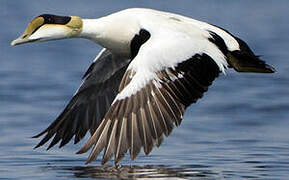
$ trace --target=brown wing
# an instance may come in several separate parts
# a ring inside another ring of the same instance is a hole
[[[60,148],[66,144],[75,136],[74,143],[79,142],[84,137],[88,130],[93,134],[99,125],[105,114],[108,110],[113,100],[118,92],[119,85],[127,67],[129,60],[113,55],[110,51],[103,49],[83,77],[84,79],[82,84],[76,93],[70,101],[64,110],[55,121],[51,123],[49,127],[34,137],[36,138],[46,134],[44,137],[35,148],[41,146],[54,136],[54,137],[47,149],[49,149],[60,141]]]
[[[130,96],[123,99],[116,100],[109,110],[98,128],[90,139],[78,153],[83,153],[93,146],[93,148],[88,158],[87,163],[95,159],[104,148],[102,164],[107,163],[114,155],[115,163],[120,161],[129,149],[131,159],[135,158],[143,147],[145,154],[149,154],[155,143],[158,147],[162,141],[163,135],[168,136],[175,125],[180,125],[186,107],[200,98],[212,82],[219,75],[219,68],[215,62],[207,54],[199,55],[198,54],[190,59],[179,64],[175,67],[168,67],[157,73],[157,77],[146,84],[146,86]],[[126,72],[120,86],[120,91],[130,82],[131,77],[136,73],[130,70]]]

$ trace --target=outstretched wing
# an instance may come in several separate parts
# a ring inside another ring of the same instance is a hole
[[[168,136],[173,129],[174,125],[178,126],[181,122],[186,107],[195,102],[201,97],[221,71],[226,67],[226,62],[225,57],[216,44],[209,39],[213,38],[209,32],[201,35],[195,36],[180,32],[170,32],[164,31],[160,32],[151,32],[151,38],[141,46],[137,55],[130,64],[120,84],[119,93],[116,97],[101,123],[93,135],[78,153],[84,153],[93,146],[92,150],[88,158],[87,163],[95,159],[102,150],[104,150],[102,164],[106,163],[114,156],[116,163],[122,159],[129,149],[131,159],[135,158],[143,147],[145,154],[149,154],[155,144],[159,146],[162,141],[163,135]]]
[[[34,137],[36,138],[46,134],[44,137],[35,148],[41,146],[54,136],[54,137],[47,149],[49,149],[60,141],[61,141],[59,148],[68,143],[74,135],[74,143],[79,142],[84,137],[88,130],[93,134],[100,123],[118,92],[118,88],[130,60],[112,54],[109,50],[103,49],[95,59],[84,75],[82,84],[64,110],[55,121],[51,123],[49,127]]]

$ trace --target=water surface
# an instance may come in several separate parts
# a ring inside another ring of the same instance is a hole
[[[61,179],[84,178],[113,179],[117,178],[130,179],[138,178],[173,179],[251,179],[287,179],[289,175],[289,77],[288,50],[289,44],[288,1],[229,1],[171,1],[155,1],[151,0],[141,1],[115,1],[93,2],[88,0],[76,1],[38,1],[2,0],[0,4],[0,111],[0,179]],[[88,166],[84,164],[88,154],[80,155],[74,154],[86,140],[77,145],[69,144],[62,149],[54,148],[48,152],[43,148],[32,150],[39,140],[29,138],[48,126],[62,110],[80,84],[82,76],[86,69],[99,51],[100,47],[86,40],[79,40],[75,39],[23,45],[13,48],[9,46],[11,40],[15,39],[24,29],[29,21],[36,16],[45,13],[64,15],[76,15],[88,18],[96,18],[127,7],[146,7],[179,13],[222,26],[248,43],[252,49],[270,64],[274,65],[278,73],[268,75],[258,74],[242,74],[229,70],[226,75],[220,75],[202,99],[188,108],[180,127],[174,129],[171,135],[165,140],[160,148],[155,148],[148,157],[141,153],[135,161],[130,161],[127,157],[122,161],[120,167],[115,168],[111,162],[106,166],[100,166],[100,158]]]

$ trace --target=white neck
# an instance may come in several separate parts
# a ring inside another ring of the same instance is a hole
[[[104,36],[104,24],[102,20],[102,18],[98,18],[100,19],[82,19],[83,23],[82,31],[79,36],[79,37],[89,39],[99,44],[99,39]]]
[[[133,38],[135,34],[130,31],[127,31],[126,28],[123,28],[123,24],[116,22],[118,21],[113,21],[113,19],[108,17],[101,17],[103,18],[95,19],[83,19],[83,26],[82,31],[79,36],[79,37],[88,39],[108,49],[117,54],[127,54],[127,56],[130,52],[130,47],[129,47],[131,39]]]

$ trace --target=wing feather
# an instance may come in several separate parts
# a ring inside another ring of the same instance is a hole
[[[155,144],[158,148],[161,144],[164,136],[168,136],[172,131],[174,127],[180,125],[186,107],[195,102],[207,91],[208,87],[224,67],[220,67],[225,61],[221,51],[211,43],[202,47],[209,39],[194,39],[198,42],[189,43],[188,41],[184,48],[183,43],[189,39],[187,35],[176,36],[176,38],[185,38],[172,42],[166,40],[171,38],[165,34],[159,35],[163,37],[162,42],[152,34],[151,39],[144,43],[133,60],[128,67],[119,85],[119,92],[113,101],[101,124],[87,143],[79,152],[84,153],[92,146],[94,146],[89,157],[87,163],[96,158],[101,151],[104,150],[104,155],[101,163],[104,164],[111,159],[114,154],[115,163],[119,162],[129,150],[130,159],[134,159],[139,153],[142,147],[145,154],[149,154]],[[175,51],[175,48],[183,47],[182,51],[184,54]],[[205,52],[199,52],[200,49],[205,49],[208,48],[214,48]],[[163,47],[162,51],[158,51],[159,47]],[[194,48],[197,43],[200,48]],[[218,58],[218,63],[212,58]],[[167,57],[164,52],[168,53]],[[205,35],[200,37],[205,38]]]
[[[104,127],[101,132],[101,134],[97,137],[99,137],[96,144],[95,144],[93,149],[92,150],[92,151],[89,156],[86,162],[86,164],[94,160],[99,154],[103,149],[105,147],[107,139],[107,134],[111,126],[111,120],[107,120]]]
[[[82,84],[61,114],[44,130],[35,136],[33,138],[37,138],[45,134],[44,138],[34,147],[37,148],[43,145],[47,142],[54,136],[54,137],[47,149],[50,149],[60,141],[61,141],[59,148],[68,143],[74,136],[74,143],[78,143],[86,134],[89,129],[91,136],[98,127],[105,115],[118,92],[119,87],[121,80],[130,61],[131,60],[112,54],[109,50],[103,49],[88,69],[84,75]]]
[[[157,147],[158,146],[160,146],[161,142],[162,142],[160,138],[161,137],[162,137],[163,130],[162,130],[159,120],[156,115],[156,114],[152,105],[153,102],[149,99],[147,104],[147,108],[146,111],[148,115],[149,117],[150,115],[150,118],[152,126],[153,131],[152,134],[154,136],[151,136],[155,139]],[[150,95],[146,96],[149,97],[149,96]]]
[[[130,156],[132,160],[136,158],[135,157],[139,154],[141,148],[139,130],[138,126],[137,117],[135,113],[133,111],[131,114],[131,141],[130,145],[131,143],[130,152]]]
[[[128,147],[129,149],[127,134],[127,118],[124,117],[122,121],[122,122],[119,135],[120,135],[119,138],[117,146],[117,149],[115,155],[115,163],[118,163],[124,156],[127,151]]]
[[[106,115],[102,124],[111,123],[109,130],[101,129],[100,126],[85,146],[82,152],[88,151],[89,147],[95,144],[88,161],[89,162],[93,159],[104,149],[105,153],[102,162],[104,164],[114,156],[116,163],[120,161],[129,149],[131,159],[134,159],[139,153],[142,146],[146,155],[150,153],[154,145],[159,146],[163,139],[163,135],[168,136],[175,125],[180,125],[186,107],[201,97],[207,88],[205,85],[199,86],[201,80],[190,72],[194,70],[190,68],[183,69],[180,63],[175,68],[165,69],[158,73],[155,78],[146,84],[146,86],[130,96],[123,99],[116,99]],[[134,73],[133,73],[128,70],[123,77],[123,81],[130,81],[121,89],[125,89],[128,84],[132,82],[132,78],[126,77]],[[207,74],[214,77],[208,78],[206,79],[213,79],[217,76],[218,66],[214,65],[216,70],[206,70]],[[215,62],[211,59],[208,59],[206,55],[204,55],[203,64]],[[94,135],[98,134],[101,133],[102,138],[94,138]],[[193,56],[189,61],[194,64],[196,60]],[[202,66],[200,72],[205,71],[206,66]],[[105,145],[104,137],[110,138]],[[183,76],[177,76],[182,72]],[[211,82],[207,82],[206,84],[211,84]],[[197,80],[197,84],[193,82]]]
[[[116,135],[118,123],[118,120],[115,120],[113,123],[113,125],[109,139],[107,145],[106,145],[102,161],[102,163],[109,161],[113,156],[114,152],[115,154],[116,139]]]

